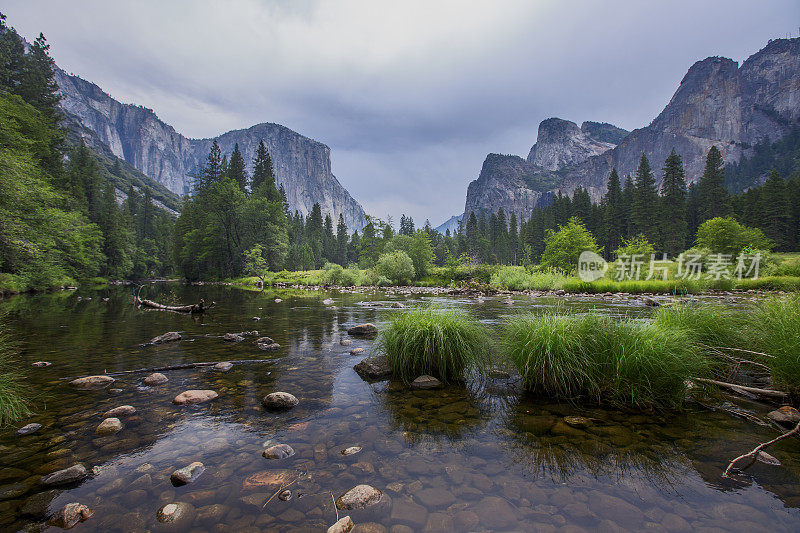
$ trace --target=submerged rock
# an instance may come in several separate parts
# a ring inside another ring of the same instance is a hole
[[[187,390],[177,396],[173,399],[173,403],[177,405],[196,404],[213,400],[218,397],[218,393],[212,390]]]
[[[205,468],[202,462],[193,462],[185,467],[176,470],[171,474],[170,479],[173,485],[179,486],[194,482],[205,470]]]
[[[94,511],[85,505],[76,502],[67,504],[51,517],[47,524],[67,529],[70,529],[79,523],[93,517]]]
[[[762,463],[774,466],[781,466],[781,462],[776,458],[770,454],[764,451],[760,451],[757,457],[757,460]]]
[[[37,361],[31,364],[34,367],[47,367],[51,365],[52,363],[45,361]]]
[[[244,338],[241,334],[235,333],[225,333],[222,338],[224,341],[231,342],[239,342],[243,340],[244,340]]]
[[[34,494],[25,500],[20,510],[20,514],[33,517],[39,519],[47,518],[51,514],[49,509],[52,502],[62,491],[54,489]]]
[[[173,331],[171,331],[155,337],[150,340],[150,344],[158,344],[177,341],[183,339],[180,333]]]
[[[372,506],[380,502],[383,495],[381,491],[367,484],[362,484],[354,487],[341,496],[336,501],[336,507],[339,509],[351,510],[356,509],[361,509]]]
[[[83,480],[88,476],[88,472],[83,464],[78,463],[68,468],[57,471],[42,477],[40,483],[47,487],[51,487],[75,483]]]
[[[377,327],[371,323],[366,323],[364,324],[357,325],[348,329],[348,334],[354,336],[375,335],[378,331]]]
[[[274,351],[280,348],[280,344],[273,342],[271,343],[257,343],[258,348],[265,351]]]
[[[358,355],[364,352],[364,348],[358,347],[357,347],[350,350],[350,355]]]
[[[136,413],[135,407],[128,405],[123,405],[112,409],[108,411],[104,414],[104,418],[126,416],[130,416]]]
[[[592,421],[588,418],[576,416],[567,416],[563,419],[566,424],[570,426],[583,429],[591,425],[592,425]]]
[[[387,379],[392,375],[392,370],[387,358],[384,356],[366,358],[353,367],[354,369],[362,379],[379,380]]]
[[[349,533],[353,529],[355,524],[349,516],[345,516],[339,520],[327,529],[327,533]]]
[[[341,339],[338,343],[342,346],[348,346],[352,344],[352,341],[348,339]]]
[[[166,504],[157,511],[157,518],[159,522],[171,524],[177,528],[181,528],[190,526],[194,518],[194,507],[190,504],[183,502],[176,502]]]
[[[402,303],[398,302],[393,302],[392,304],[392,308],[403,308],[405,307]]]
[[[169,381],[167,377],[161,373],[152,373],[143,379],[143,384],[150,386],[160,385]]]
[[[123,426],[119,418],[114,417],[110,417],[104,419],[97,427],[95,431],[96,435],[105,436],[114,435],[123,429]]]
[[[268,448],[264,450],[263,455],[265,458],[273,460],[276,459],[284,459],[295,455],[294,449],[290,446],[286,444],[278,444]]]
[[[779,424],[786,426],[793,426],[800,422],[800,411],[790,406],[783,406],[767,414],[768,418]]]
[[[270,410],[288,410],[298,405],[299,401],[296,397],[289,393],[283,392],[275,392],[269,394],[262,399],[262,403],[264,407]]]
[[[30,434],[35,432],[42,428],[42,425],[38,423],[30,423],[18,429],[16,433],[21,436]]]
[[[68,383],[73,387],[82,390],[87,390],[98,389],[106,387],[115,381],[115,379],[106,375],[95,375],[75,379]]]
[[[213,366],[213,369],[219,371],[226,372],[230,370],[233,366],[233,364],[229,362],[220,362]]]
[[[428,375],[423,375],[416,378],[411,384],[411,388],[418,389],[433,389],[442,387],[442,382],[436,378],[432,376]]]
[[[352,446],[354,447],[349,447],[341,451],[341,455],[348,456],[353,455],[361,451],[363,447],[356,446]]]

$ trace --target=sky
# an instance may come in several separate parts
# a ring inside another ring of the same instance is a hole
[[[334,1],[201,0],[73,1],[5,0],[1,9],[18,32],[31,41],[42,31],[51,45],[51,53],[60,67],[97,84],[117,100],[153,108],[160,118],[188,137],[209,137],[262,122],[279,123],[330,146],[333,173],[370,214],[399,221],[401,214],[411,215],[420,226],[427,218],[435,225],[463,211],[467,184],[477,178],[487,153],[528,155],[541,121],[554,115],[578,123],[588,120],[613,123],[628,130],[646,126],[668,102],[690,65],[715,54],[742,61],[773,38],[796,37],[800,28],[800,4],[797,0],[653,1],[552,1],[346,0]]]

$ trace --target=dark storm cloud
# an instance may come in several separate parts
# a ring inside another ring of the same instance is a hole
[[[437,223],[462,210],[467,182],[476,177],[486,152],[515,153],[525,156],[535,140],[538,123],[549,116],[611,122],[628,129],[646,126],[668,101],[689,65],[712,54],[742,60],[765,45],[768,39],[797,34],[800,4],[791,0],[757,3],[745,1],[611,2],[578,1],[572,2],[377,2],[373,1],[305,2],[230,1],[38,2],[8,1],[3,9],[12,24],[29,39],[43,30],[51,42],[53,55],[62,67],[98,84],[119,100],[152,107],[160,117],[188,136],[203,137],[265,121],[283,124],[331,146],[334,172],[369,212],[397,217],[404,212]]]

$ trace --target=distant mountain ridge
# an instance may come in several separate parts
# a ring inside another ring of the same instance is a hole
[[[339,214],[343,215],[349,230],[360,229],[366,224],[365,212],[361,206],[339,182],[331,172],[330,149],[324,144],[299,134],[279,124],[261,123],[246,129],[229,131],[214,138],[204,139],[190,139],[178,133],[175,129],[158,118],[154,111],[145,107],[117,102],[97,85],[57,68],[56,79],[63,96],[62,109],[88,130],[115,155],[175,193],[181,195],[191,191],[191,177],[205,160],[214,139],[218,141],[223,154],[230,154],[236,142],[249,165],[253,160],[259,141],[263,140],[272,158],[278,184],[284,186],[291,211],[297,210],[307,216],[315,203],[319,203],[324,214],[331,214],[335,224]]]
[[[495,211],[502,207],[507,212],[514,211],[527,217],[547,192],[571,194],[579,187],[586,188],[595,203],[605,194],[608,175],[614,167],[622,177],[634,173],[642,153],[647,154],[660,185],[662,164],[673,147],[682,158],[688,182],[695,182],[702,173],[706,154],[713,144],[722,151],[726,163],[734,163],[751,154],[753,146],[764,139],[774,141],[786,135],[800,124],[800,38],[772,40],[740,65],[730,59],[714,56],[697,62],[690,68],[664,110],[647,126],[623,135],[624,131],[598,127],[587,121],[578,133],[576,124],[558,119],[549,119],[542,122],[537,141],[526,161],[519,157],[491,154],[486,158],[478,178],[469,184],[464,211]],[[602,151],[603,143],[613,145]]]

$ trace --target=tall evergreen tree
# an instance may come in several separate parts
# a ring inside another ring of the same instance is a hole
[[[259,143],[253,165],[253,174],[251,184],[252,191],[266,185],[267,196],[270,201],[277,201],[281,199],[280,193],[276,185],[275,175],[271,158],[262,139]]]
[[[227,176],[238,184],[243,191],[248,189],[247,188],[249,177],[246,168],[246,164],[242,155],[239,149],[238,143],[235,143],[234,147],[227,170]]]
[[[775,243],[776,251],[787,251],[790,243],[789,230],[791,218],[789,200],[785,182],[777,171],[773,170],[762,187],[759,209],[761,221],[758,225],[763,231],[765,235]]]
[[[622,244],[622,239],[627,233],[627,225],[624,205],[623,204],[623,193],[620,182],[619,176],[615,168],[613,168],[608,179],[607,191],[602,200],[603,210],[603,230],[601,233],[605,251],[608,255]]]
[[[201,168],[200,172],[195,181],[194,187],[196,192],[201,192],[209,187],[214,183],[221,179],[225,172],[225,167],[219,146],[216,140],[214,140],[211,147],[205,163]]]
[[[663,238],[662,247],[664,252],[672,256],[676,256],[685,249],[687,237],[687,219],[686,204],[687,188],[681,159],[673,149],[665,161],[661,191],[661,227]]]
[[[654,177],[647,157],[643,153],[636,173],[634,197],[631,216],[633,227],[633,235],[642,234],[652,243],[658,243],[658,234],[657,219],[653,215],[658,211],[658,194]]]
[[[634,235],[633,210],[633,206],[636,193],[635,190],[635,185],[630,175],[627,175],[624,184],[622,192],[622,209],[626,221],[625,236],[627,239]]]
[[[729,193],[725,187],[725,176],[724,163],[721,152],[713,145],[707,155],[704,171],[699,181],[699,206],[701,222],[712,218],[725,216],[730,213]]]
[[[348,261],[348,230],[342,213],[340,213],[337,226],[336,241],[336,262],[342,266],[346,266]]]

